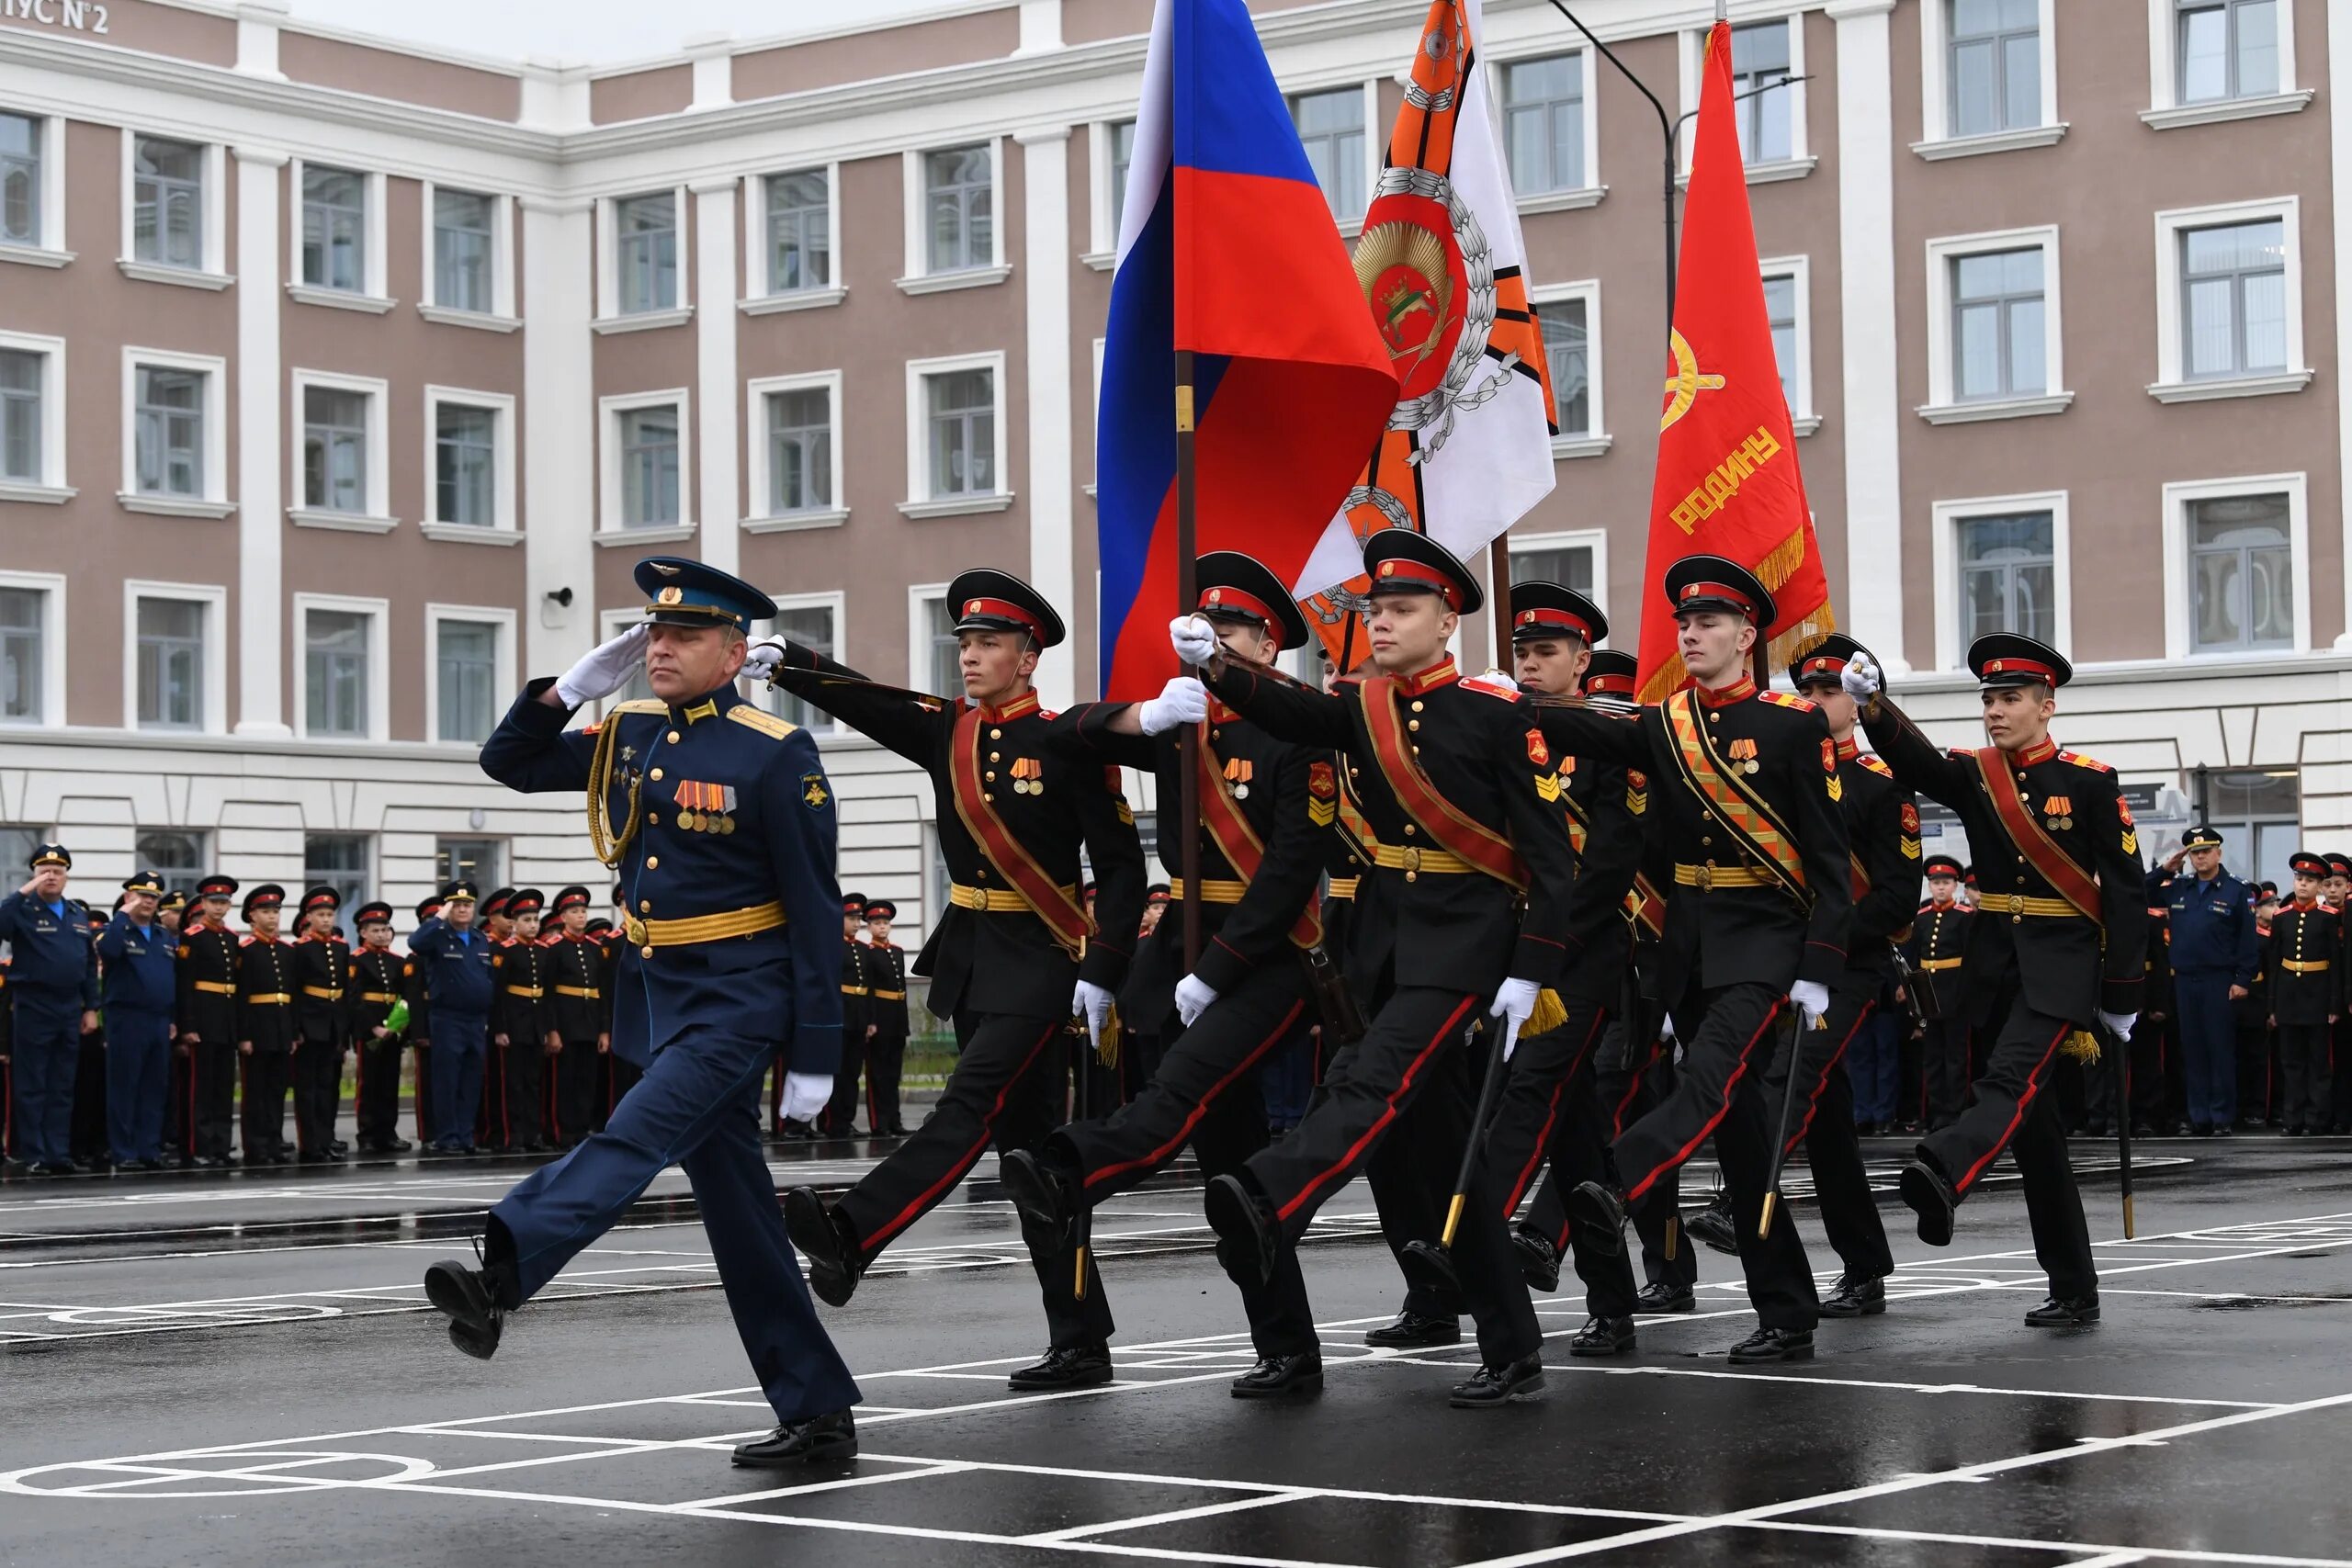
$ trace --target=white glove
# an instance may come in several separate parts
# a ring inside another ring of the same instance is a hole
[[[2129,1042],[2137,1019],[2138,1013],[2112,1013],[2100,1009],[2098,1013],[2098,1020],[2113,1035],[2118,1042]]]
[[[1848,662],[1840,676],[1841,684],[1848,694],[1859,703],[1867,703],[1883,689],[1883,683],[1882,672],[1867,651],[1857,650]]]
[[[1801,1013],[1800,1027],[1810,1029],[1826,1011],[1830,1001],[1826,987],[1819,982],[1798,980],[1792,985],[1788,998]]]
[[[1670,1044],[1676,1042],[1675,1029],[1670,1015],[1661,1013],[1658,1024],[1658,1040]]]
[[[1536,1003],[1539,988],[1533,981],[1513,977],[1505,980],[1497,992],[1489,1009],[1489,1015],[1505,1019],[1504,1057],[1507,1062],[1514,1050],[1519,1032],[1532,1015]]]
[[[1496,667],[1489,666],[1481,674],[1479,678],[1482,682],[1492,684],[1498,684],[1515,692],[1521,689],[1519,683],[1514,677]]]
[[[639,622],[595,648],[556,682],[555,688],[560,700],[571,709],[607,697],[626,686],[642,662],[649,636],[649,623]]]
[[[784,662],[786,651],[783,640],[775,638],[766,638],[752,645],[747,653],[742,672],[745,677],[754,680],[768,680]]]
[[[1213,660],[1219,649],[1219,642],[1214,628],[1206,618],[1195,615],[1177,617],[1169,624],[1171,645],[1181,660],[1188,666],[1205,667]]]
[[[1185,724],[1200,722],[1207,717],[1209,704],[1205,687],[1194,677],[1182,675],[1169,680],[1159,697],[1148,699],[1137,705],[1139,726],[1146,736],[1157,736]]]
[[[787,1071],[781,1111],[786,1120],[811,1122],[831,1100],[835,1082],[831,1076]]]
[[[1174,998],[1181,1022],[1188,1028],[1218,998],[1218,992],[1204,982],[1196,974],[1187,974],[1175,985]]]
[[[1102,1032],[1108,1024],[1114,998],[1110,991],[1081,978],[1077,981],[1071,1004],[1071,1013],[1085,1018],[1091,1041],[1099,1055]]]

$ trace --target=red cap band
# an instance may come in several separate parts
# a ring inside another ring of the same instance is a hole
[[[1808,658],[1802,662],[1798,672],[1800,681],[1817,675],[1839,675],[1847,667],[1847,660],[1831,656],[1816,655]]]
[[[1520,612],[1515,620],[1515,627],[1522,628],[1533,626],[1564,631],[1589,642],[1592,639],[1591,628],[1588,623],[1566,611],[1552,607],[1536,607]]]
[[[1202,595],[1198,608],[1204,611],[1247,615],[1271,626],[1277,625],[1277,615],[1272,608],[1255,597],[1232,587],[1219,586],[1207,589]]]
[[[1702,581],[1695,581],[1684,584],[1679,601],[1686,602],[1694,598],[1710,598],[1724,600],[1736,605],[1752,619],[1757,615],[1757,607],[1749,598],[1737,589],[1724,583]]]
[[[2016,658],[2005,658],[1986,661],[1980,672],[1980,678],[2001,674],[2029,676],[2041,682],[2053,685],[2057,683],[2055,671],[2048,665],[2033,660]]]
[[[1450,607],[1458,611],[1461,604],[1460,591],[1453,582],[1413,561],[1392,558],[1380,561],[1374,573],[1374,592],[1389,585],[1408,585],[1437,592]]]
[[[1042,643],[1045,639],[1045,627],[1027,609],[1009,601],[981,597],[964,601],[962,608],[962,617],[985,616],[1011,620],[1023,626]]]
[[[1636,682],[1634,677],[1620,674],[1596,674],[1589,677],[1585,683],[1587,693],[1611,695],[1632,696],[1635,694]]]

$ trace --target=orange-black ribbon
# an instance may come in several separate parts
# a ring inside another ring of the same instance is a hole
[[[1093,934],[1093,923],[1071,892],[1056,883],[1005,826],[988,799],[981,776],[978,708],[967,705],[957,714],[952,740],[950,768],[952,791],[958,815],[990,863],[1073,957],[1080,956],[1086,939]]]
[[[1996,815],[2021,856],[2075,910],[2095,924],[2103,924],[2098,883],[2051,838],[2018,786],[2008,756],[1996,747],[1975,749],[1973,754]],[[1998,895],[1991,900],[1997,910]]]
[[[1664,705],[1678,769],[1687,784],[1713,808],[1718,822],[1774,875],[1787,894],[1802,907],[1810,908],[1811,896],[1802,858],[1787,831],[1762,797],[1744,784],[1743,775],[1718,766],[1709,734],[1697,722],[1690,691],[1675,692]]]
[[[1375,761],[1401,807],[1437,846],[1521,893],[1530,883],[1529,872],[1509,839],[1462,813],[1438,791],[1415,757],[1400,704],[1398,681],[1387,675],[1363,680],[1358,687]]]
[[[1248,820],[1230,789],[1236,765],[1241,768],[1240,777],[1246,780],[1255,771],[1248,759],[1236,759],[1221,763],[1212,749],[1204,724],[1197,749],[1202,782],[1199,793],[1201,823],[1220,852],[1245,883],[1253,882],[1264,859],[1264,842]],[[1319,896],[1312,894],[1292,927],[1291,941],[1303,949],[1320,942]]]

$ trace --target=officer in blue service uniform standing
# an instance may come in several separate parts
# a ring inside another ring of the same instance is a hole
[[[649,620],[594,649],[561,678],[531,682],[481,752],[484,772],[517,791],[586,790],[592,840],[624,889],[626,944],[612,980],[614,1052],[644,1069],[598,1133],[516,1187],[490,1213],[481,1269],[444,1261],[427,1272],[426,1288],[460,1350],[486,1359],[498,1347],[504,1315],[535,1295],[573,1255],[606,1232],[664,1168],[677,1163],[690,1179],[741,1338],[779,1423],[768,1437],[735,1449],[738,1465],[776,1466],[853,1456],[857,1386],[818,1321],[787,1235],[760,1144],[759,1086],[780,1041],[787,1053],[786,1116],[811,1118],[829,1100],[842,1043],[835,806],[813,738],[739,696],[749,622],[776,615],[775,604],[741,580],[690,560],[656,557],[636,570]],[[601,724],[566,733],[573,711],[621,690],[641,662],[654,698],[618,704]]]
[[[162,1143],[172,1048],[171,1040],[176,996],[176,942],[155,919],[162,886],[159,876],[146,872],[123,883],[124,903],[94,944],[103,967],[107,1055],[108,1145],[117,1168],[148,1171],[163,1169]]]
[[[2149,904],[2165,906],[2171,932],[2169,961],[2174,975],[2175,1010],[2182,1046],[2188,1119],[2195,1135],[2229,1134],[2236,1117],[2235,1022],[2232,1004],[2247,997],[2259,967],[2260,951],[2252,889],[2222,868],[2221,833],[2202,824],[2188,829],[2181,851],[2148,877]],[[2177,871],[2185,854],[2193,875],[2166,875]]]
[[[72,1105],[80,1035],[97,1029],[96,957],[83,903],[64,897],[72,859],[62,844],[38,845],[31,859],[31,877],[15,894],[0,901],[0,941],[12,944],[6,995],[12,1003],[14,1124],[19,1158],[37,1175],[73,1175],[69,1148]]]
[[[424,921],[409,939],[410,952],[424,969],[424,993],[429,1004],[433,1138],[427,1149],[441,1154],[476,1153],[473,1137],[480,1108],[495,975],[496,943],[473,923],[478,902],[476,888],[461,880],[441,890],[441,911]]]

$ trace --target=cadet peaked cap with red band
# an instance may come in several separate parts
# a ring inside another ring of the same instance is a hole
[[[1633,700],[1637,694],[1637,660],[1632,653],[1612,649],[1594,651],[1583,678],[1582,690],[1586,694]]]
[[[510,898],[504,912],[514,918],[538,913],[544,906],[545,898],[541,890],[527,888],[516,891]]]
[[[842,911],[844,915],[862,915],[866,908],[866,900],[861,893],[847,893],[842,896]]]
[[[1307,623],[1283,583],[1267,566],[1238,551],[1215,551],[1201,556],[1196,563],[1197,611],[1210,618],[1251,621],[1265,625],[1282,650],[1304,645],[1310,636]]]
[[[1948,877],[1957,881],[1963,875],[1963,869],[1956,859],[1939,855],[1928,857],[1923,864],[1923,874],[1927,878]]]
[[[1838,684],[1844,671],[1856,654],[1868,654],[1869,650],[1853,638],[1841,633],[1833,633],[1791,664],[1787,669],[1792,684],[1801,691],[1808,684],[1820,683]]]
[[[876,920],[894,921],[897,914],[895,903],[888,899],[876,899],[867,903],[865,909],[865,919],[870,921]]]
[[[2290,870],[2296,874],[2311,876],[2316,879],[2324,879],[2330,874],[2330,865],[2327,857],[2312,852],[2298,852],[2290,858]]]
[[[1665,573],[1664,588],[1674,614],[1728,611],[1742,615],[1761,628],[1770,626],[1778,615],[1771,593],[1753,573],[1724,557],[1695,554],[1674,562]]]
[[[585,886],[575,885],[560,889],[551,907],[554,913],[560,914],[571,908],[587,908],[592,902],[591,894]]]
[[[1512,584],[1510,592],[1513,643],[1568,637],[1577,637],[1589,646],[1603,640],[1609,632],[1606,616],[1590,598],[1563,585],[1546,581],[1529,581]]]
[[[285,897],[285,888],[276,884],[264,884],[248,892],[243,906],[243,914],[248,918],[258,909],[276,910],[282,907]]]
[[[195,896],[199,898],[220,897],[225,898],[236,893],[240,886],[236,878],[223,874],[214,874],[202,878],[198,885]]]
[[[1484,606],[1485,596],[1476,580],[1461,560],[1430,536],[1404,528],[1387,528],[1375,533],[1363,542],[1363,561],[1371,592],[1422,592],[1437,593],[1456,614],[1474,614]]]
[[[2329,869],[2329,874],[2352,878],[2352,856],[2331,852],[2325,856]]]
[[[376,901],[363,904],[356,911],[354,918],[355,928],[361,929],[376,924],[389,925],[392,923],[393,913],[391,906],[387,902]]]
[[[316,885],[306,890],[302,897],[300,906],[301,910],[305,915],[315,908],[340,909],[340,895],[331,886]]]
[[[1012,574],[994,569],[974,569],[958,574],[946,589],[946,604],[956,617],[955,631],[1021,631],[1032,637],[1041,648],[1053,648],[1064,640],[1067,631],[1058,614],[1034,588]]]
[[[507,907],[515,891],[513,887],[502,887],[493,890],[480,901],[479,913],[484,917],[500,916],[507,913]]]
[[[2000,689],[2039,683],[2054,688],[2065,684],[2072,676],[2071,664],[2050,645],[2017,633],[1996,633],[1978,637],[1969,648],[1965,661],[1985,689]]]

